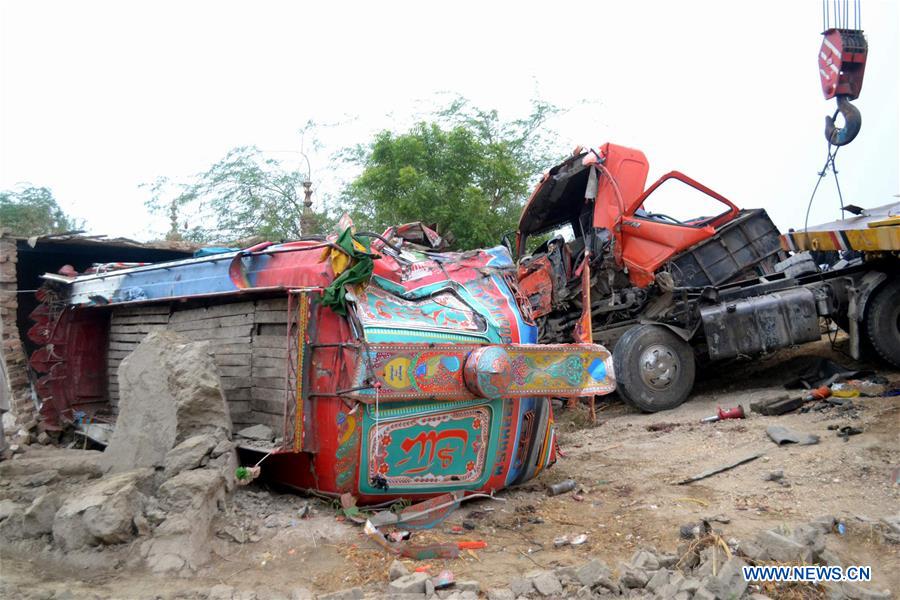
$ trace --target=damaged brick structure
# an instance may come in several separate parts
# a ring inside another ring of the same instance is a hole
[[[196,249],[195,245],[179,242],[164,242],[145,244],[122,238],[107,239],[103,236],[84,236],[76,234],[64,234],[27,238],[0,231],[0,338],[2,342],[0,349],[0,386],[9,399],[9,411],[19,426],[36,425],[36,407],[33,390],[35,375],[28,367],[29,357],[38,348],[28,340],[27,333],[33,324],[29,316],[38,305],[34,292],[43,282],[40,276],[46,272],[54,273],[66,265],[82,272],[95,264],[114,261],[151,262],[189,257]]]

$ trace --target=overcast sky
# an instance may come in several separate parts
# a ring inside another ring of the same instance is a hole
[[[150,218],[142,205],[148,194],[138,186],[162,175],[178,178],[200,172],[237,145],[256,145],[284,161],[298,161],[299,129],[309,120],[340,124],[320,130],[326,148],[312,157],[318,197],[336,192],[337,179],[327,176],[329,150],[368,139],[378,129],[407,127],[412,115],[429,110],[443,92],[458,93],[511,119],[524,114],[535,94],[572,111],[552,123],[565,147],[613,142],[642,149],[651,161],[651,177],[678,168],[744,207],[766,207],[780,228],[802,225],[806,204],[825,157],[824,118],[835,106],[822,97],[817,67],[822,20],[820,0],[753,2],[689,1],[550,3],[441,2],[112,2],[3,0],[0,13],[0,190],[27,183],[51,188],[65,210],[85,220],[91,232],[148,239],[165,231],[165,221]],[[899,19],[897,0],[862,0],[862,18],[870,49],[862,95],[856,103],[863,115],[862,132],[837,158],[845,201],[867,207],[893,202],[898,191]],[[811,224],[839,218],[833,178],[825,181],[812,209]]]

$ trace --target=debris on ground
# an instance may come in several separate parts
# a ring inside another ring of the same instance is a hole
[[[233,473],[236,461],[230,441],[230,419],[208,343],[191,342],[172,332],[153,332],[122,362],[119,371],[120,402],[117,424],[105,452],[53,449],[35,457],[0,463],[0,476],[22,476],[24,485],[42,490],[40,494],[24,494],[32,500],[25,510],[11,512],[0,525],[0,536],[8,540],[30,540],[48,536],[52,547],[67,553],[88,551],[92,548],[136,542],[140,547],[137,558],[154,572],[191,573],[210,559],[211,522],[234,487]]]
[[[735,460],[729,462],[720,466],[715,467],[683,480],[677,481],[677,485],[683,485],[704,479],[723,472],[729,470],[757,459],[766,453],[758,452],[748,456],[744,456]]]
[[[785,427],[777,425],[773,425],[766,428],[766,433],[769,438],[779,446],[787,444],[795,444],[800,446],[807,445],[813,445],[819,443],[820,439],[818,435],[810,434],[800,433]]]

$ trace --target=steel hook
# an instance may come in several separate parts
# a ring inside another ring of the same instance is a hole
[[[861,125],[861,112],[853,105],[852,105],[846,95],[839,95],[837,98],[838,107],[833,116],[826,116],[826,120],[825,135],[831,145],[838,146],[843,146],[853,141],[860,131]],[[844,119],[844,127],[838,127],[835,124],[835,120],[840,113]]]

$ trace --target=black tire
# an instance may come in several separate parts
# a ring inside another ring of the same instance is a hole
[[[867,303],[867,307],[865,324],[868,341],[880,357],[894,366],[900,368],[900,280],[894,280],[875,291]]]
[[[644,412],[656,412],[677,407],[686,400],[694,384],[696,369],[692,348],[683,340],[665,327],[658,325],[639,325],[627,331],[616,343],[613,353],[613,361],[618,391],[625,400]]]

